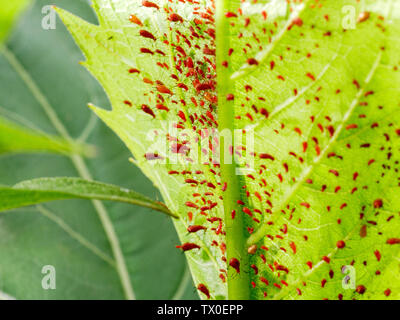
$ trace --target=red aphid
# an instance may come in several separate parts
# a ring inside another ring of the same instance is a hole
[[[139,31],[140,35],[140,36],[151,39],[155,41],[156,39],[153,34],[146,30],[141,30]]]
[[[186,56],[186,52],[184,50],[181,46],[176,46],[176,48],[175,46],[176,50],[184,56]]]
[[[267,110],[265,108],[261,108],[260,111],[260,113],[266,117],[267,119],[269,115],[269,114]]]
[[[214,56],[216,54],[216,50],[214,49],[212,49],[207,46],[203,49],[203,53],[206,55],[210,55]]]
[[[178,111],[178,115],[185,123],[187,119],[186,118],[185,113],[181,110]]]
[[[164,85],[159,84],[156,88],[157,88],[157,92],[158,90],[159,92],[164,94],[168,94],[172,95],[172,93],[170,89],[169,89]]]
[[[373,204],[374,208],[381,208],[383,205],[383,200],[381,199],[378,199],[374,200]]]
[[[185,243],[179,246],[176,246],[176,248],[181,248],[183,252],[195,249],[200,249],[200,246],[194,243]]]
[[[144,112],[150,115],[154,118],[155,118],[155,115],[152,109],[147,105],[143,104],[141,108],[143,112]]]
[[[182,22],[184,21],[182,17],[179,15],[175,13],[171,13],[168,18],[169,21],[174,22]]]
[[[232,12],[226,12],[225,15],[227,18],[233,18],[238,16],[234,13]]]
[[[265,278],[264,277],[260,277],[260,281],[264,283],[264,284],[268,286],[269,285],[269,281]]]
[[[150,79],[146,77],[144,77],[143,80],[143,82],[149,84],[153,85],[153,81]]]
[[[240,273],[240,264],[239,260],[235,258],[231,258],[229,262],[229,265],[236,270],[237,273]]]
[[[379,250],[375,250],[374,253],[378,262],[381,260],[381,252],[380,254]]]
[[[322,260],[329,264],[330,262],[330,258],[328,256],[324,256],[323,255]]]
[[[129,19],[130,21],[131,22],[141,26],[143,25],[140,19],[136,17],[136,16],[132,14]]]
[[[295,243],[292,241],[293,242],[289,242],[291,243],[289,244],[294,254],[296,254],[297,250]]]
[[[184,84],[183,83],[179,83],[176,85],[180,88],[186,90],[184,91],[188,91],[189,88]]]
[[[186,181],[184,182],[191,184],[196,184],[200,183],[198,181],[194,179],[189,178],[184,180]],[[181,146],[176,148],[176,149],[180,150],[182,146],[181,144]]]
[[[242,209],[244,213],[245,213],[250,216],[253,216],[251,210],[249,208],[245,207],[242,208]]]
[[[158,104],[157,103],[156,108],[160,110],[169,111],[169,108],[162,104]]]
[[[187,68],[193,68],[194,66],[194,65],[193,61],[191,57],[188,57],[186,61],[186,64]]]
[[[203,284],[199,284],[197,287],[198,290],[207,296],[207,299],[210,299],[210,294],[208,288]]]
[[[260,153],[259,155],[260,159],[268,159],[273,161],[274,160],[276,159],[271,155],[266,153]]]
[[[153,51],[147,48],[141,48],[140,51],[142,53],[147,53],[152,55],[155,53]]]
[[[399,244],[400,244],[400,238],[391,238],[389,239],[388,239],[386,243],[390,245]]]
[[[337,247],[337,248],[341,249],[345,247],[346,244],[345,243],[343,240],[339,240],[336,245]]]
[[[250,65],[257,65],[259,64],[257,60],[254,58],[249,58],[248,60],[247,58],[247,63]]]
[[[208,83],[202,83],[198,84],[195,88],[197,88],[195,89],[199,91],[208,90],[212,89],[212,86]]]
[[[129,69],[129,73],[133,74],[134,73],[140,73],[140,70],[134,68],[130,68],[132,69]]]
[[[273,61],[271,61],[270,64],[270,69],[273,70],[275,66],[275,62]]]
[[[310,73],[308,73],[305,75],[313,81],[315,81],[316,80],[314,75]]]
[[[232,94],[227,94],[226,98],[229,102],[230,101],[234,100],[234,95]]]
[[[252,264],[251,267],[254,271],[254,272],[257,276],[258,272],[258,269],[256,265]]]
[[[187,229],[187,230],[189,233],[193,233],[197,232],[201,230],[206,230],[207,228],[203,226],[199,225],[191,225],[193,226],[189,226]]]
[[[292,24],[295,25],[299,26],[300,28],[303,24],[303,22],[301,18],[297,17],[298,18],[293,19]]]
[[[267,18],[267,12],[266,11],[262,11],[261,13],[263,17],[264,20],[268,19]]]
[[[152,2],[145,0],[143,0],[142,3],[142,4],[144,7],[153,8],[159,9],[159,6],[156,4]]]
[[[198,207],[195,203],[188,201],[184,204],[188,207],[189,207],[197,209]]]
[[[359,285],[358,287],[357,285],[356,292],[360,294],[364,294],[366,290],[366,287],[363,285]]]

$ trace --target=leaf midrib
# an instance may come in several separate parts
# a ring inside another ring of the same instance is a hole
[[[135,296],[130,279],[129,273],[127,267],[117,235],[108,213],[102,202],[97,200],[91,200],[92,203],[97,213],[111,247],[117,268],[117,272],[121,282],[125,297],[129,300],[134,300]],[[3,53],[6,59],[15,70],[43,109],[57,132],[65,139],[72,142],[73,140],[67,130],[59,119],[54,109],[28,72],[18,60],[16,56],[4,45],[0,48],[0,52]],[[89,180],[93,180],[86,164],[81,156],[77,155],[70,155],[69,157],[78,173],[83,178]]]

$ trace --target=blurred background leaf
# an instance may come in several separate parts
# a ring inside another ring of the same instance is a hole
[[[131,190],[114,185],[100,182],[71,177],[56,177],[52,178],[40,178],[21,182],[12,187],[6,187],[0,186],[0,193],[4,198],[0,203],[0,212],[50,201],[72,199],[90,199],[113,201],[132,204],[152,209],[171,216],[178,219],[164,204],[160,203]]]
[[[58,137],[47,135],[41,132],[24,127],[10,121],[0,116],[0,154],[5,153],[18,153],[48,152],[68,155],[69,154],[79,154],[89,156],[94,156],[96,150],[91,146],[85,146],[84,144],[72,143]]]
[[[5,0],[0,0],[0,42],[2,42],[6,37],[9,31],[13,24],[15,19],[18,15],[26,6],[29,0],[11,0],[13,1]]]
[[[68,200],[0,214],[0,297],[14,297],[18,299],[121,299],[127,296],[124,292],[111,247],[99,217],[104,215],[109,219],[117,237],[128,274],[129,282],[137,299],[197,299],[197,294],[192,284],[183,254],[174,248],[178,241],[170,219],[150,210],[117,203],[93,204],[84,200]],[[155,200],[161,199],[156,190],[140,172],[137,168],[128,162],[129,152],[121,142],[84,106],[89,102],[106,107],[109,103],[101,87],[78,63],[82,56],[61,22],[57,18],[55,30],[43,30],[42,25],[42,8],[53,3],[95,23],[95,17],[86,0],[58,0],[54,1],[36,0],[21,17],[0,56],[0,116],[13,120],[26,127],[34,128],[47,134],[73,138],[74,142],[87,143],[97,147],[97,157],[85,161],[79,156],[7,154],[0,156],[0,184],[12,185],[20,181],[47,176],[79,176],[135,189]],[[41,285],[43,275],[41,271],[44,265],[53,265],[56,269],[56,290],[44,290]],[[1,0],[1,13],[8,2]]]

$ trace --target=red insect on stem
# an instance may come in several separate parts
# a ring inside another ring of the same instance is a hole
[[[235,258],[231,258],[229,262],[229,265],[236,270],[237,273],[240,273],[240,264],[239,260]]]
[[[197,289],[201,292],[206,295],[207,299],[210,299],[210,294],[208,288],[203,284],[199,284],[197,287]]]
[[[176,246],[176,248],[178,248],[183,249],[181,250],[185,252],[188,251],[195,249],[200,249],[200,246],[194,243],[184,243],[181,245]]]

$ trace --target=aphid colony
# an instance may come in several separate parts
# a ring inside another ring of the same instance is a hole
[[[174,126],[179,130],[189,130],[198,134],[197,140],[176,136],[166,136],[172,152],[184,156],[187,162],[187,168],[171,167],[167,170],[169,175],[180,179],[190,192],[191,198],[184,201],[186,215],[181,217],[192,240],[176,247],[184,251],[206,250],[208,254],[217,256],[220,281],[226,283],[227,267],[239,272],[251,273],[251,287],[257,290],[256,297],[278,294],[285,287],[302,296],[302,288],[307,286],[306,280],[292,285],[287,279],[291,271],[278,257],[278,253],[295,256],[310,239],[307,231],[295,239],[289,237],[290,230],[301,227],[302,219],[298,211],[311,212],[314,205],[305,199],[294,204],[291,197],[303,185],[325,193],[338,194],[351,183],[350,196],[368,190],[368,186],[357,184],[361,174],[357,167],[342,187],[343,173],[337,167],[328,168],[325,173],[338,184],[315,183],[312,174],[315,166],[326,160],[346,161],[345,151],[371,148],[371,143],[365,142],[357,147],[348,144],[340,152],[330,149],[342,132],[359,130],[358,124],[350,116],[342,123],[335,121],[330,114],[311,114],[307,123],[292,124],[279,123],[271,133],[278,135],[289,131],[299,139],[283,159],[280,152],[269,150],[260,150],[251,154],[257,159],[255,171],[244,176],[242,187],[243,198],[236,200],[242,212],[231,211],[232,220],[240,214],[246,217],[247,235],[256,239],[246,250],[250,257],[251,265],[241,265],[239,256],[228,261],[225,256],[226,251],[222,201],[227,188],[227,182],[220,180],[220,165],[207,160],[194,170],[189,157],[191,148],[200,148],[203,154],[214,153],[220,142],[210,134],[218,128],[216,80],[215,9],[213,1],[208,8],[194,0],[165,1],[163,6],[151,1],[143,0],[141,5],[164,17],[168,30],[161,32],[132,13],[129,18],[129,22],[137,26],[137,36],[142,39],[143,46],[137,49],[143,56],[151,56],[160,73],[168,76],[168,81],[150,77],[138,66],[132,66],[127,72],[133,77],[139,77],[143,82],[149,102],[138,106],[127,100],[122,102],[129,108],[137,108],[153,119],[167,119],[175,121]],[[268,12],[262,11],[256,16],[245,16],[240,8],[235,12],[227,12],[224,17],[229,20],[232,30],[244,30],[232,33],[239,45],[225,53],[235,61],[243,61],[244,71],[260,68],[269,73],[277,72],[276,79],[285,83],[289,75],[279,73],[278,64],[285,60],[284,54],[271,57],[264,61],[256,59],[257,53],[262,51],[282,32],[296,32],[301,36],[315,26],[309,26],[297,15],[288,22],[269,21]],[[254,92],[252,83],[237,82],[242,86],[239,98],[232,92],[224,98],[235,103],[239,110],[235,120],[247,124],[266,123],[276,117],[281,110],[276,111],[268,104],[263,92]],[[304,76],[316,89],[313,99],[306,97],[306,90],[293,87],[291,101],[303,98],[305,107],[320,103],[319,92],[324,88],[317,83],[323,75],[305,69]],[[316,261],[302,261],[303,268],[312,272],[323,265],[329,265],[337,251],[348,249],[347,238],[335,239],[335,247]],[[365,221],[364,216],[369,209],[379,211],[385,204],[382,198],[374,198],[361,207],[359,233],[360,239],[367,237],[367,225],[373,225],[373,219]],[[359,101],[357,105],[368,106],[367,99],[375,95],[375,90],[361,79],[353,79],[352,84]],[[326,203],[325,213],[344,212],[350,203],[344,201],[340,203]],[[192,10],[189,19],[173,9],[178,7],[180,3],[191,4]],[[332,267],[320,281],[322,289],[336,276]],[[214,296],[206,284],[200,283],[196,288],[207,298]],[[322,44],[316,43],[313,51],[303,52],[304,59],[311,60]],[[149,161],[157,161],[165,156],[155,152],[142,155]],[[230,152],[242,158],[246,153],[246,146],[238,146]],[[311,1],[313,10],[323,10],[323,4],[319,1]],[[369,21],[370,13],[362,13],[358,19],[359,23]],[[287,185],[288,195],[278,194],[277,187]],[[364,169],[375,164],[376,159],[371,158],[364,161]],[[400,244],[399,238],[388,238],[386,245]],[[360,284],[355,291],[359,294],[364,294],[368,288]],[[373,253],[379,263],[383,255],[377,248]],[[322,39],[333,37],[332,32],[324,30]],[[339,225],[347,218],[339,216],[334,223]],[[290,7],[303,1],[287,1]],[[385,133],[386,141],[390,140],[394,133]],[[263,22],[265,26],[256,33],[253,24],[260,28]],[[337,88],[334,95],[341,95],[343,88]],[[309,127],[315,129],[310,137],[307,131]],[[367,118],[367,111],[360,114],[359,118]],[[377,122],[371,125],[372,130],[381,124]],[[228,61],[223,61],[222,66],[228,69]],[[207,148],[201,142],[208,139]],[[325,14],[324,19],[329,23],[329,16]],[[390,288],[384,294],[390,296]],[[340,292],[338,298],[344,298]]]
[[[143,39],[143,46],[137,49],[141,54],[151,56],[158,69],[167,79],[150,78],[148,73],[142,71],[140,65],[132,67],[127,72],[133,76],[141,78],[145,86],[149,88],[145,95],[149,97],[149,102],[140,106],[141,111],[154,119],[166,119],[174,121],[174,126],[178,131],[176,135],[166,134],[169,151],[183,157],[188,164],[184,171],[181,166],[170,167],[168,174],[175,177],[182,177],[182,182],[192,189],[191,199],[186,201],[187,215],[182,217],[193,242],[186,242],[176,247],[186,252],[208,247],[216,248],[211,254],[216,255],[220,266],[219,277],[221,281],[226,282],[225,251],[223,221],[218,210],[222,203],[222,198],[219,194],[225,188],[219,177],[219,165],[206,157],[216,152],[219,141],[213,135],[218,126],[216,118],[216,84],[214,12],[214,5],[210,1],[210,7],[202,7],[198,1],[186,1],[192,5],[192,14],[189,21],[172,9],[177,7],[173,2],[160,6],[160,2],[142,1],[142,6],[153,10],[153,14],[163,18],[168,30],[161,33],[150,24],[132,13],[129,18],[130,22],[137,26],[138,36]],[[192,148],[199,148],[206,160],[194,171],[190,164],[193,160],[190,156]],[[164,159],[166,155],[157,150],[143,155],[149,161]],[[199,283],[196,288],[207,298],[212,298],[206,284]],[[136,107],[129,101],[123,101],[128,108]],[[189,131],[198,136],[193,139],[185,134]]]

